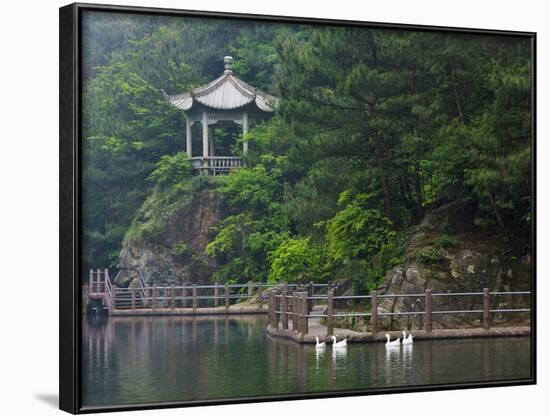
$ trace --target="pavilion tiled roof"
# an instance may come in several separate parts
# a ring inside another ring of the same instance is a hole
[[[186,111],[191,109],[196,102],[210,108],[220,110],[231,110],[240,108],[254,102],[258,109],[264,112],[273,112],[278,102],[278,98],[274,96],[255,88],[234,76],[231,67],[232,57],[224,57],[225,69],[224,74],[207,84],[196,88],[190,91],[166,97],[171,104],[180,109]]]

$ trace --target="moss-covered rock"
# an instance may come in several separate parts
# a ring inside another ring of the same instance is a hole
[[[530,254],[516,253],[513,242],[505,242],[500,235],[486,230],[481,230],[473,224],[472,211],[468,202],[458,201],[441,207],[426,216],[408,242],[405,263],[387,272],[384,281],[378,290],[378,294],[423,294],[426,289],[431,289],[434,294],[481,292],[485,287],[493,291],[524,291],[530,289]],[[482,296],[433,296],[433,311],[456,310],[478,310],[482,308]],[[382,298],[379,304],[379,312],[405,312],[424,311],[424,298],[416,296],[397,298]],[[457,328],[481,325],[481,313],[459,315],[433,314],[433,328]],[[399,317],[393,316],[382,320],[383,327],[397,329],[403,328],[414,329],[423,327],[424,315]],[[492,296],[490,309],[502,308],[508,306],[523,307],[528,305],[528,297]],[[528,317],[524,314],[513,314],[493,316],[493,322],[524,322]]]
[[[443,206],[427,215],[411,234],[406,246],[405,262],[387,272],[383,281],[377,289],[378,295],[399,294],[424,294],[426,289],[431,289],[434,294],[449,293],[481,292],[485,288],[495,291],[530,291],[531,258],[529,253],[522,253],[515,249],[513,242],[506,241],[497,233],[481,229],[473,224],[472,211],[468,202],[460,201]],[[478,310],[482,308],[482,296],[433,296],[433,311],[456,310]],[[393,298],[380,298],[378,304],[379,313],[424,312],[424,297],[416,296]],[[433,314],[433,328],[455,328],[481,326],[481,313],[455,315]],[[424,324],[424,315],[419,315],[379,317],[381,329],[421,329]],[[525,296],[490,296],[490,309],[500,309],[508,307],[521,308],[529,306],[529,298]],[[528,320],[528,313],[492,314],[493,324],[525,324]],[[354,323],[335,323],[364,331],[370,329],[370,324],[363,320],[355,320]],[[367,304],[363,309],[370,308]]]
[[[195,177],[185,186],[168,190],[156,189],[143,205],[126,236],[119,257],[119,266],[122,271],[116,284],[122,286],[128,286],[137,270],[141,270],[146,281],[159,285],[207,282],[216,267],[213,259],[205,255],[205,249],[212,237],[214,226],[222,216],[220,194],[214,191],[215,186],[209,179]]]

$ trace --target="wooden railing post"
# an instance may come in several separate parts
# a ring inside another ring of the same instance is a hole
[[[248,282],[248,298],[250,299],[252,297],[253,291],[253,283],[250,279]]]
[[[297,313],[298,317],[298,333],[303,333],[304,329],[303,311],[304,311],[303,305],[304,301],[303,296],[302,298],[303,291],[298,292],[298,300],[297,298],[298,304],[297,303],[298,309]]]
[[[309,313],[308,299],[308,293],[309,292],[306,291],[302,292],[302,329],[301,333],[304,335],[308,335],[308,317],[307,317]]]
[[[292,327],[294,331],[298,332],[299,327],[298,326],[298,322],[297,311],[298,311],[297,307],[298,301],[297,293],[295,290],[292,294]]]
[[[225,284],[225,309],[228,310],[229,308],[230,303],[229,298],[229,288],[228,284]]]
[[[371,321],[372,333],[377,333],[378,331],[378,314],[377,295],[377,291],[375,290],[370,292],[371,298]]]
[[[89,293],[92,293],[93,291],[93,269],[90,269],[89,272],[89,284],[88,282]]]
[[[215,283],[214,292],[214,305],[216,308],[219,304],[219,287],[217,283]]]
[[[274,324],[276,329],[280,328],[279,327],[279,322],[281,318],[280,313],[277,313],[277,311],[280,311],[281,301],[281,292],[276,290],[274,298],[275,301],[274,306]]]
[[[103,291],[105,293],[107,293],[108,292],[107,287],[107,278],[109,275],[108,270],[106,267],[104,270]]]
[[[430,289],[426,289],[425,294],[425,331],[427,332],[431,332],[432,330],[432,290]]]
[[[303,333],[303,316],[302,318],[303,312],[303,299],[302,295],[303,291],[298,292],[297,307],[297,312],[298,320],[297,318],[299,329],[299,333]]]
[[[329,337],[333,335],[334,322],[333,323],[334,305],[334,290],[329,288],[328,292],[327,301],[327,313],[326,322],[327,334],[326,332],[327,337]]]
[[[103,271],[101,269],[97,269],[97,292],[102,294],[104,285],[104,278],[102,281],[102,275]]]
[[[181,298],[181,307],[183,308],[187,307],[188,304],[186,299],[187,295],[187,290],[184,284],[180,290]]]
[[[258,282],[258,297],[259,307],[261,308],[263,306],[263,302],[262,298],[263,296],[263,292],[262,283],[260,282]]]
[[[284,330],[288,329],[288,320],[287,309],[288,311],[287,305],[288,307],[287,299],[288,287],[286,283],[283,286],[281,302],[281,313],[282,327]]]
[[[153,284],[152,289],[151,287],[152,295],[151,308],[154,309],[156,308],[156,284]]]
[[[273,294],[271,291],[268,298],[268,314],[269,326],[273,328],[274,326],[273,314],[274,310],[274,299]]]
[[[196,284],[193,284],[192,291],[192,307],[195,312],[197,308],[198,307],[197,294],[197,288]]]
[[[307,291],[307,296],[308,298],[313,297],[314,293],[314,288],[313,283],[311,280],[308,284]],[[308,311],[308,315],[313,309],[313,299],[308,299],[307,301]]]
[[[94,293],[100,292],[99,291],[99,283],[100,275],[99,277],[100,270],[98,269],[96,269],[95,274],[95,280]]]
[[[297,309],[296,310],[296,319],[297,323],[298,333],[302,333],[302,302],[301,291],[297,292],[296,305]]]
[[[170,303],[171,301],[171,309],[174,309],[175,307],[175,285],[173,284],[171,284],[171,289],[170,294],[171,292],[171,298]]]
[[[489,289],[484,287],[483,292],[483,327],[485,330],[489,330],[490,325],[489,318]]]
[[[267,312],[268,316],[268,327],[271,327],[272,325],[272,308],[271,297],[269,297],[268,300]]]
[[[133,311],[135,310],[136,300],[135,287],[132,287],[131,290],[131,310]]]

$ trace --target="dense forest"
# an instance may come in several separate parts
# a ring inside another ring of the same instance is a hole
[[[203,254],[188,254],[188,262],[203,262],[207,257],[218,265],[211,279],[218,282],[257,280],[270,281],[322,281],[345,276],[351,278],[357,291],[376,286],[390,267],[401,263],[409,230],[429,212],[451,202],[465,200],[474,207],[470,215],[481,232],[499,235],[519,255],[531,253],[531,41],[513,36],[494,36],[439,32],[259,23],[244,21],[113,14],[87,12],[84,17],[83,74],[84,207],[83,214],[85,268],[116,267],[124,240],[153,236],[165,227],[165,215],[199,190],[211,190],[221,195],[229,208],[217,225]],[[193,176],[185,151],[185,114],[168,104],[160,89],[174,95],[210,81],[223,73],[223,55],[233,55],[235,72],[241,79],[281,98],[275,115],[267,121],[255,124],[246,136],[251,145],[246,167],[217,177]],[[187,254],[185,241],[170,248],[176,253]],[[443,233],[441,238],[451,245],[455,235]]]

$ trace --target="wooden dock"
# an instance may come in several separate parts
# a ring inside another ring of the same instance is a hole
[[[182,315],[187,316],[196,315],[205,315],[250,314],[268,314],[267,306],[252,306],[242,305],[244,306],[238,305],[231,305],[227,308],[223,307],[203,307],[194,309],[192,308],[163,308],[149,309],[145,308],[130,310],[132,309],[114,309],[108,313],[113,316],[159,316]]]
[[[428,332],[424,330],[414,330],[410,331],[414,336],[415,341],[426,340],[449,339],[474,338],[483,337],[513,337],[530,336],[532,329],[528,326],[519,326],[515,327],[493,327],[487,330],[482,328],[460,329],[439,329]],[[268,325],[267,331],[270,336],[285,338],[299,343],[310,344],[315,344],[317,336],[321,342],[325,340],[328,344],[332,343],[332,339],[326,335],[326,326],[322,325],[319,322],[311,324],[309,333],[305,334],[298,333],[290,329],[283,329],[280,324],[278,328],[274,328]],[[398,337],[403,337],[401,331],[374,332],[359,332],[348,329],[333,328],[333,333],[337,340],[347,339],[348,343],[382,343],[386,341],[385,334],[388,333],[393,340]]]

